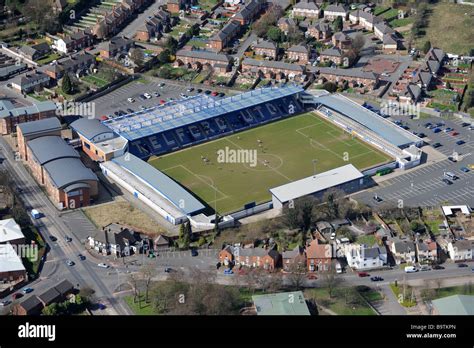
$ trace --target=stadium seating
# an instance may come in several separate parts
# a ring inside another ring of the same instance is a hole
[[[232,112],[193,124],[150,136],[131,141],[129,145],[129,151],[136,156],[143,159],[150,157],[152,155],[161,155],[175,150],[236,132],[300,113],[304,111],[302,104],[297,100],[295,96],[291,96],[275,100],[245,109]]]

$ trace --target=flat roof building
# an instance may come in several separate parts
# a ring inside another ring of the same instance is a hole
[[[310,315],[310,313],[303,294],[300,290],[293,292],[287,292],[252,296],[257,315]]]
[[[280,209],[288,202],[302,197],[311,195],[318,196],[322,195],[325,191],[331,188],[339,188],[347,192],[352,192],[361,188],[365,185],[364,174],[363,174],[351,164],[350,164],[337,168],[283,185],[270,189],[272,196],[273,208]]]

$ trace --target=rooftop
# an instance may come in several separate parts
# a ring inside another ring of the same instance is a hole
[[[17,254],[11,244],[7,243],[8,244],[0,244],[0,273],[18,271],[25,271],[25,268],[20,257]]]
[[[33,155],[40,165],[43,165],[49,162],[62,158],[80,158],[79,154],[73,147],[68,145],[65,140],[58,136],[43,136],[29,141],[28,145]]]
[[[351,164],[347,164],[347,165],[340,167],[315,175],[305,178],[280,186],[270,189],[270,191],[280,202],[284,203],[294,199],[318,192],[350,181],[363,178],[365,176]]]
[[[264,88],[254,90],[237,95],[218,99],[205,95],[201,95],[163,105],[152,107],[146,110],[137,112],[112,119],[103,122],[103,127],[114,131],[118,134],[129,140],[134,140],[186,125],[201,121],[270,101],[279,98],[295,94],[302,91],[301,87],[289,85],[281,88]],[[76,122],[71,124],[72,128],[76,129]],[[93,133],[93,128],[88,131]]]
[[[31,135],[37,133],[57,130],[61,130],[61,125],[59,121],[56,117],[52,117],[45,119],[34,121],[18,124],[17,126],[21,131],[23,135]]]
[[[88,168],[83,164],[79,158],[61,158],[59,159],[50,161],[44,165],[44,168],[50,176],[56,187],[61,189],[65,189],[71,185],[86,181],[98,181],[97,176]]]
[[[20,239],[25,237],[21,230],[20,226],[19,226],[13,218],[8,219],[0,220],[0,243],[4,243],[15,240]]]
[[[127,154],[113,159],[111,160],[132,174],[152,188],[169,201],[177,208],[183,211],[187,214],[192,214],[205,209],[204,205],[179,184],[154,167],[131,154],[127,153]]]
[[[275,294],[255,295],[251,297],[253,301],[258,315],[310,315],[310,313],[302,292],[300,291],[295,291],[296,292],[273,293]]]
[[[470,295],[454,295],[434,300],[431,302],[440,315],[474,315],[474,296]]]
[[[13,117],[24,115],[29,115],[41,112],[54,111],[56,110],[56,106],[53,102],[49,101],[38,102],[32,105],[26,106],[21,106],[15,107],[12,103],[7,100],[0,100],[0,118]]]

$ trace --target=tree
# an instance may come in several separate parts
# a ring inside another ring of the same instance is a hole
[[[301,42],[304,38],[304,35],[297,25],[293,25],[291,26],[289,26],[287,34],[287,41],[292,44],[296,44]]]
[[[351,243],[355,241],[355,237],[351,230],[345,226],[344,226],[337,230],[337,237],[340,238],[348,238]]]
[[[423,51],[425,54],[428,53],[429,49],[430,51],[431,46],[431,42],[429,40],[425,42],[423,46]]]
[[[174,55],[176,52],[178,48],[178,41],[171,36],[166,40],[165,47]]]
[[[72,94],[73,90],[73,85],[70,78],[69,74],[66,72],[63,77],[62,80],[62,87],[61,85],[62,91],[66,94]]]
[[[150,264],[146,264],[141,267],[140,271],[145,287],[145,302],[149,302],[149,290],[152,278],[155,276],[156,272],[154,265]]]
[[[282,38],[282,32],[279,28],[275,26],[272,26],[268,28],[267,33],[267,38],[271,40],[276,42],[280,42]]]
[[[337,32],[342,31],[343,27],[343,20],[341,16],[339,16],[333,21],[334,31]]]
[[[334,294],[334,290],[341,284],[342,280],[342,278],[338,277],[336,273],[336,271],[334,265],[331,265],[329,270],[321,274],[321,277],[323,281],[323,284],[327,287],[328,291],[329,297],[332,298]]]
[[[158,60],[161,64],[165,64],[170,62],[170,57],[171,53],[169,49],[164,49],[158,56]]]
[[[186,223],[184,223],[180,225],[180,229],[178,237],[179,241],[180,247],[185,248],[189,248],[190,241],[190,237],[187,230]]]
[[[324,83],[322,87],[327,91],[331,93],[332,93],[336,92],[337,88],[337,85],[334,83],[330,81],[328,81]]]
[[[299,290],[304,286],[306,279],[306,265],[303,263],[293,262],[289,267],[288,271],[289,271],[288,275],[287,276],[288,285],[295,290]]]
[[[55,316],[60,315],[60,307],[58,303],[53,303],[43,308],[42,313],[43,315],[50,316]]]
[[[363,34],[358,32],[352,41],[352,48],[356,56],[358,56],[360,53],[365,44],[365,38]]]

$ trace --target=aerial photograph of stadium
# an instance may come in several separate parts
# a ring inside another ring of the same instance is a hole
[[[230,328],[219,317],[269,316],[295,316],[295,322],[275,323],[275,329],[301,328],[307,322],[329,333],[342,326],[348,331],[341,339],[350,344],[360,339],[362,325],[374,328],[373,342],[386,340],[388,327],[397,343],[415,342],[474,343],[462,315],[474,315],[474,5],[472,0],[30,0],[0,0],[0,320],[5,320],[5,345],[33,342],[86,345],[90,336],[102,344],[124,343],[121,335],[105,335],[97,317],[117,330],[144,329],[143,322],[166,330],[174,325],[171,320],[202,316],[205,327]],[[66,325],[73,325],[85,334],[74,339]],[[191,322],[188,341],[202,333]],[[114,322],[112,316],[126,316],[132,321]],[[453,320],[439,325],[441,315]],[[59,320],[62,315],[71,318],[70,323]],[[359,319],[355,327],[350,320],[354,315]]]

